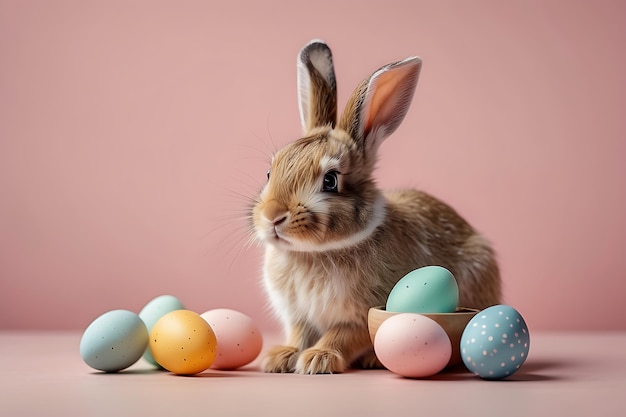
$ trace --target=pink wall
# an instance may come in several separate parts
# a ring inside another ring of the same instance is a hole
[[[0,1],[0,328],[80,329],[102,312],[116,308],[140,309],[153,296],[171,292],[196,311],[225,306],[249,313],[267,330],[276,325],[268,313],[260,282],[261,250],[247,245],[246,206],[264,181],[269,152],[300,134],[295,85],[295,59],[298,49],[312,37],[324,38],[333,48],[342,104],[358,81],[380,65],[415,54],[423,56],[424,66],[414,103],[403,125],[384,145],[378,172],[384,187],[418,186],[450,202],[494,242],[502,264],[506,302],[520,309],[533,329],[626,329],[626,314],[620,309],[626,292],[626,3],[618,1],[542,1],[510,2],[362,1],[357,8],[338,2],[250,1],[244,8],[237,2],[163,1]]]

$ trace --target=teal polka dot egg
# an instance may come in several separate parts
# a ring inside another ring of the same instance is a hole
[[[462,359],[466,367],[472,372],[485,379],[493,380],[505,378],[513,374],[520,368],[527,358],[529,350],[530,340],[527,326],[521,314],[511,306],[505,305],[496,305],[483,310],[475,315],[466,327],[461,337],[460,346]]]

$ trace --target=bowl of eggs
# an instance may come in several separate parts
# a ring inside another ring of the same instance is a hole
[[[387,305],[370,308],[368,314],[368,329],[376,354],[385,367],[401,375],[412,377],[423,377],[433,375],[444,368],[461,364],[460,342],[463,332],[470,321],[480,310],[458,306],[458,287],[454,276],[445,268],[438,266],[427,266],[415,270],[404,276],[394,287],[388,296]],[[407,369],[408,363],[414,363],[419,369]],[[411,357],[401,357],[410,351]],[[411,358],[420,356],[420,362]]]
[[[453,313],[430,313],[432,314],[420,313],[420,314],[432,320],[442,327],[449,339],[451,344],[451,356],[446,366],[449,367],[458,365],[462,362],[459,347],[462,334],[470,320],[480,311],[475,309],[461,307],[457,307]],[[387,311],[384,305],[368,309],[368,327],[371,340],[374,344],[375,337],[379,328],[384,321],[391,317],[403,313],[397,312]]]

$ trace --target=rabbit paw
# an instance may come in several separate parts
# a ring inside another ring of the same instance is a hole
[[[277,346],[269,350],[264,359],[262,365],[263,371],[269,373],[290,373],[295,371],[298,354],[298,348],[291,346]]]
[[[302,352],[297,362],[295,372],[302,374],[319,374],[342,373],[345,369],[345,362],[343,357],[335,350],[321,349],[315,348],[311,348]]]

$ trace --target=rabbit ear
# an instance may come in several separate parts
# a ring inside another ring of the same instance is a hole
[[[336,83],[331,51],[323,41],[313,40],[303,47],[298,56],[297,69],[298,97],[301,122],[305,133],[316,127],[329,126],[334,128],[337,116],[337,102]]]
[[[382,141],[396,130],[406,115],[413,97],[422,63],[420,57],[411,57],[404,60],[384,66],[367,79],[363,81],[350,98],[340,122],[339,127],[347,131],[359,144],[367,154],[375,153]]]

